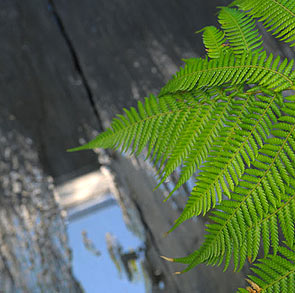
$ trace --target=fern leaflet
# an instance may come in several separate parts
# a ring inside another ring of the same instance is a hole
[[[229,53],[223,55],[219,58],[208,61],[208,59],[197,58],[194,62],[191,61],[175,75],[173,79],[168,82],[167,85],[162,88],[160,96],[178,92],[189,91],[195,88],[209,88],[213,86],[220,86],[228,83],[232,85],[249,84],[256,84],[264,87],[268,89],[272,89],[278,92],[294,87],[295,74],[292,70],[293,64],[293,59],[289,63],[286,59],[280,64],[280,57],[278,57],[273,60],[273,56],[271,54],[268,58],[265,53],[261,54],[257,53],[253,54],[245,51],[240,58],[236,58],[233,54]]]
[[[253,16],[263,23],[263,25],[269,30],[267,31],[272,31],[275,37],[290,44],[292,46],[294,46],[295,34],[294,32],[295,28],[295,5],[294,1],[284,0],[267,0],[269,1],[261,0],[235,0],[232,5],[238,6],[241,10],[248,11],[249,15]]]

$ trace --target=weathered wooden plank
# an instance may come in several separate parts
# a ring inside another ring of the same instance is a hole
[[[216,24],[215,11],[216,5],[222,5],[226,1],[203,1],[197,5],[195,1],[188,0],[180,1],[156,0],[146,1],[142,0],[80,1],[53,0],[53,9],[62,24],[73,47],[79,59],[81,66],[94,98],[96,107],[105,127],[113,116],[123,108],[134,105],[138,99],[143,97],[150,92],[157,93],[159,89],[181,63],[180,59],[204,54],[201,44],[201,38],[194,35],[194,31],[208,24]],[[198,269],[182,276],[176,276],[171,273],[177,269],[181,268],[160,259],[159,255],[176,256],[183,256],[189,253],[202,242],[204,224],[202,220],[197,223],[190,222],[178,229],[167,238],[163,238],[162,234],[169,229],[179,213],[171,204],[162,202],[163,196],[161,191],[151,192],[156,182],[146,173],[147,167],[135,160],[130,161],[124,158],[115,156],[110,164],[116,178],[120,192],[120,199],[123,204],[123,209],[129,216],[137,219],[144,228],[147,249],[146,254],[146,262],[153,284],[153,292],[233,292],[236,287],[243,285],[243,274],[222,273],[220,269],[214,269],[203,266]],[[176,201],[179,209],[183,209],[184,198]],[[160,291],[159,286],[162,280],[166,287]]]
[[[52,177],[47,176],[43,171],[35,146],[31,139],[18,132],[15,128],[15,121],[10,121],[7,112],[0,108],[0,232],[0,292],[10,293],[19,292],[32,292],[36,293],[47,292],[82,293],[82,288],[75,278],[71,269],[71,263],[72,259],[66,234],[66,222],[56,201]]]
[[[193,57],[204,53],[200,35],[196,36],[194,32],[206,25],[216,23],[216,5],[222,5],[230,1],[199,1],[185,0],[181,1],[161,0],[140,1],[136,0],[108,0],[94,1],[90,0],[80,1],[53,0],[55,11],[61,18],[70,40],[75,49],[92,92],[97,108],[105,122],[123,107],[127,107],[135,104],[136,100],[152,92],[157,93],[160,88],[181,63],[181,58]]]
[[[110,118],[124,106],[134,105],[137,99],[151,92],[157,93],[159,89],[180,64],[180,59],[204,54],[199,38],[192,33],[205,25],[215,23],[215,7],[230,1],[216,1],[166,0],[125,0],[83,0],[57,0],[41,1],[1,0],[0,5],[0,65],[2,69],[0,75],[1,92],[0,105],[9,112],[15,128],[32,138],[38,148],[42,163],[48,173],[61,180],[63,176],[84,166],[88,170],[96,166],[96,157],[90,152],[65,154],[66,147],[78,145],[78,137],[91,136],[91,128],[99,130],[102,126],[98,120],[102,120],[105,127],[109,122]],[[128,200],[137,211],[146,233],[147,258],[154,281],[155,289],[159,280],[164,280],[166,285],[165,292],[228,292],[239,284],[239,276],[234,277],[228,272],[226,277],[218,271],[203,267],[184,276],[175,278],[170,274],[175,268],[159,259],[159,254],[174,255],[185,255],[198,245],[202,237],[202,221],[196,225],[189,223],[173,233],[168,240],[161,238],[162,233],[168,230],[178,213],[168,204],[163,205],[161,193],[151,193],[153,183],[142,167],[134,166],[123,158],[116,158],[111,165],[117,176],[117,180],[125,191],[120,200]],[[275,50],[288,52],[280,46]],[[182,201],[178,201],[178,208],[182,208]],[[12,127],[2,122],[1,127]],[[190,233],[193,229],[197,229],[194,234]],[[273,47],[274,43],[266,40]],[[90,107],[94,103],[96,108]]]
[[[86,153],[69,154],[65,152],[68,147],[79,144],[79,138],[93,135],[90,129],[99,129],[100,127],[89,102],[87,92],[67,44],[46,1],[30,1],[2,0],[0,4],[0,82],[1,88],[0,103],[1,107],[11,114],[11,119],[15,119],[15,127],[27,136],[32,138],[38,149],[41,160],[46,172],[58,179],[74,170],[87,170],[97,168],[96,157],[90,152]]]

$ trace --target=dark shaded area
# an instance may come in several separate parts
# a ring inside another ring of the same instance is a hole
[[[180,58],[186,58],[204,54],[200,35],[196,36],[194,32],[206,25],[216,23],[216,6],[225,4],[230,1],[197,1],[186,0],[182,1],[156,0],[146,1],[130,0],[132,1],[112,0],[94,1],[90,0],[58,1],[51,0],[54,5],[56,13],[63,22],[63,26],[67,32],[68,37],[75,50],[88,83],[98,110],[104,123],[117,112],[121,112],[123,107],[127,107],[135,104],[135,100],[153,92],[157,93],[160,88],[182,62]]]
[[[48,1],[15,1],[5,0],[0,2],[0,35],[1,39],[0,50],[0,65],[2,69],[0,77],[1,89],[0,105],[8,111],[11,118],[16,120],[15,126],[24,134],[32,138],[37,147],[42,164],[46,172],[58,179],[67,174],[82,167],[86,170],[93,169],[96,164],[96,157],[91,153],[69,154],[65,152],[69,145],[78,145],[80,137],[88,137],[91,129],[101,129],[89,101],[83,80],[75,65],[66,42],[61,33],[54,16],[48,8]]]

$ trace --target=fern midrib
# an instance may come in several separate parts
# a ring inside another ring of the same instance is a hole
[[[173,81],[183,79],[193,75],[197,73],[203,73],[211,71],[224,70],[234,69],[241,68],[253,68],[268,71],[279,75],[284,79],[290,83],[290,88],[286,88],[285,90],[291,90],[293,85],[293,83],[291,79],[290,79],[286,76],[278,71],[261,66],[253,65],[237,65],[235,66],[224,66],[212,68],[208,68],[203,70],[200,70],[184,74],[178,77],[171,81]]]
[[[259,125],[261,121],[264,117],[266,113],[271,106],[271,105],[276,97],[276,94],[269,103],[265,110],[258,120],[253,128],[249,133],[247,137],[241,145],[237,150],[232,156],[231,158],[225,166],[222,171],[215,179],[212,184],[210,184],[204,193],[206,195],[209,190],[210,192],[210,188],[215,185],[219,178],[224,175],[225,172],[234,159],[244,146],[245,144],[249,142],[249,139]],[[203,200],[203,196],[198,199]]]
[[[241,38],[242,37],[244,44],[246,48],[246,51],[250,51],[249,50],[248,44],[244,35],[243,31],[242,31],[240,26],[236,19],[229,13],[224,9],[224,10],[227,14],[232,20],[236,25],[237,26],[240,33]]]
[[[293,200],[295,199],[295,195],[293,196],[291,196],[290,199],[277,209],[271,214],[269,214],[266,218],[262,219],[257,224],[253,223],[253,225],[249,226],[247,229],[247,231],[251,230],[254,226],[262,225],[261,224],[266,221],[277,213],[286,206]],[[286,140],[287,141],[289,137],[293,132],[295,129],[295,125],[294,125],[287,137]],[[285,141],[284,144],[285,146]],[[279,151],[281,151],[280,149]]]
[[[244,198],[234,210],[233,212],[222,226],[221,228],[215,236],[215,240],[227,225],[230,221],[235,215],[237,211],[246,200],[250,197],[252,193],[258,186],[268,173],[276,160],[278,156],[284,147],[287,142],[290,135],[291,135],[295,128],[295,124],[292,129],[288,135],[284,142],[278,151],[276,155],[273,159],[267,170],[266,170],[264,174],[256,184],[248,193]],[[213,240],[212,239],[210,246],[214,244]]]

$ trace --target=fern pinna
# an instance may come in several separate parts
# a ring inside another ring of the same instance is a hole
[[[151,96],[138,103],[137,109],[124,110],[125,114],[117,116],[113,121],[110,128],[87,144],[70,151],[98,148],[112,148],[139,154],[147,147],[147,155],[158,169],[159,185],[165,181],[176,168],[180,168],[179,180],[167,199],[198,170],[194,187],[183,211],[170,231],[185,221],[197,215],[210,213],[204,244],[189,256],[167,260],[186,264],[185,272],[202,263],[217,265],[224,263],[224,270],[233,261],[235,270],[240,270],[247,261],[254,263],[252,270],[255,275],[249,277],[249,286],[239,292],[294,292],[295,268],[295,250],[294,235],[295,213],[295,96],[293,92],[295,88],[295,73],[292,61],[267,53],[263,46],[263,40],[256,27],[256,21],[260,21],[278,39],[294,47],[295,33],[295,1],[279,0],[236,0],[228,7],[221,8],[218,17],[220,29],[213,26],[205,27],[202,31],[204,44],[208,53],[206,57],[185,60],[185,65],[161,90],[158,96]],[[261,243],[263,250],[263,258],[258,260]]]

